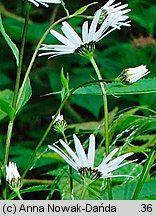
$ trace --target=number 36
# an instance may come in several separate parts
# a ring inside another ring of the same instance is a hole
[[[142,210],[141,208],[141,212],[152,212],[152,204],[141,204]]]

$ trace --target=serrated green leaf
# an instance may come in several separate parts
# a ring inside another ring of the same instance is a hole
[[[118,95],[135,94],[140,94],[151,93],[156,92],[156,79],[142,79],[144,80],[139,80],[139,81],[129,86],[124,85],[120,83],[115,83],[107,84],[106,87],[107,95]],[[76,94],[86,94],[97,95],[101,95],[101,90],[100,86],[95,84],[96,85],[91,84],[93,85],[84,86],[78,89],[73,93]]]
[[[155,77],[154,79],[148,78],[150,79],[146,79],[140,80],[137,82],[131,85],[127,86],[122,84],[123,83],[114,82],[106,85],[106,89],[107,95],[112,95],[117,96],[121,95],[134,94],[143,94],[152,93],[156,92],[156,81]],[[90,82],[84,83],[84,86],[79,87],[75,90],[72,89],[72,94],[85,95],[100,95],[102,94],[100,86],[97,83],[100,81],[95,81],[94,85],[93,83],[92,80],[90,84],[87,84]],[[46,95],[60,94],[62,92],[60,91],[56,92],[55,92],[47,94]]]
[[[86,10],[87,10],[88,7],[92,5],[99,3],[97,2],[93,2],[93,3],[86,5],[77,10],[73,15],[74,16],[80,15],[81,14]]]
[[[20,88],[17,100],[17,104],[16,113],[18,113],[24,106],[28,101],[30,98],[32,94],[32,90],[30,82],[30,81],[29,77],[25,83],[24,88],[20,89],[22,88]]]
[[[0,31],[2,34],[7,43],[11,49],[15,57],[17,66],[18,66],[19,62],[19,51],[17,47],[12,41],[5,31],[5,30],[2,23],[1,14],[0,15]]]

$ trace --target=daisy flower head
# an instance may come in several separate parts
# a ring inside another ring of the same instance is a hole
[[[54,151],[60,156],[73,168],[80,174],[83,179],[89,179],[93,181],[99,178],[119,177],[123,176],[127,177],[131,177],[127,175],[114,175],[111,173],[121,167],[133,162],[134,161],[130,161],[122,163],[126,158],[132,155],[133,155],[133,153],[129,153],[119,156],[114,159],[112,159],[119,149],[117,148],[112,151],[107,157],[105,157],[98,167],[94,167],[95,153],[95,137],[92,133],[90,136],[89,141],[88,153],[87,156],[80,141],[76,135],[74,134],[73,136],[75,148],[76,153],[69,147],[67,143],[65,143],[61,138],[59,141],[66,151],[67,152],[64,151],[59,147],[55,144],[52,146],[48,146],[50,149]]]
[[[50,3],[59,4],[61,3],[61,0],[27,0],[32,3],[36,6],[39,7],[39,4],[41,4],[45,6],[45,7],[49,7],[50,6],[46,3]]]
[[[124,84],[132,84],[134,83],[151,72],[146,68],[146,65],[142,65],[132,68],[128,68],[124,70],[123,71],[119,76],[117,79],[118,80]]]
[[[16,163],[11,162],[10,161],[8,166],[6,166],[6,180],[8,183],[11,189],[20,188],[21,188],[22,184],[21,176],[20,175],[17,169]]]
[[[108,15],[115,16],[116,18],[116,24],[118,27],[123,26],[130,26],[130,21],[126,21],[129,17],[126,15],[124,14],[128,14],[126,13],[130,12],[130,9],[125,9],[128,5],[129,4],[125,4],[121,5],[121,2],[114,4],[112,4],[116,1],[114,0],[109,0],[105,5],[100,8],[101,10],[101,14],[99,19],[99,23],[102,23],[104,20]],[[115,15],[118,14],[117,16]]]
[[[62,27],[61,29],[64,35],[63,35],[52,29],[50,32],[56,39],[62,43],[63,44],[56,45],[52,45],[42,44],[42,47],[39,49],[43,51],[48,51],[40,54],[38,55],[40,56],[49,55],[50,57],[49,58],[61,55],[68,54],[77,53],[83,56],[89,57],[93,55],[93,52],[95,48],[95,44],[111,32],[115,30],[116,29],[120,29],[120,26],[124,24],[124,19],[121,12],[112,13],[107,16],[100,26],[98,25],[100,16],[101,16],[101,9],[99,9],[95,14],[91,23],[89,27],[89,21],[85,21],[82,26],[82,38],[78,35],[68,22],[62,22]],[[128,22],[127,24],[124,25],[128,25]]]

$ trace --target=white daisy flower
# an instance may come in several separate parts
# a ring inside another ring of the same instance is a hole
[[[133,162],[134,161],[130,161],[123,163],[122,163],[126,158],[132,155],[133,155],[133,153],[129,153],[116,157],[118,158],[112,159],[119,149],[119,148],[114,149],[108,156],[104,158],[100,165],[98,167],[94,167],[95,151],[95,137],[92,133],[90,136],[89,141],[88,154],[86,155],[82,145],[80,141],[76,135],[74,133],[73,137],[75,146],[76,153],[69,147],[67,143],[65,143],[61,138],[59,141],[66,151],[65,153],[60,147],[59,147],[55,144],[52,146],[47,146],[54,151],[59,155],[72,167],[76,170],[77,170],[80,175],[84,178],[86,177],[95,180],[99,178],[120,177],[122,176],[131,177],[127,175],[114,175],[111,173],[121,167]]]
[[[151,72],[146,68],[146,65],[140,65],[140,66],[132,68],[128,68],[123,71],[119,76],[117,79],[118,80],[122,82],[124,84],[132,84],[134,83]]]
[[[120,14],[120,17],[119,15],[116,21],[116,25],[120,27],[121,26],[130,26],[130,21],[125,22],[129,17],[126,15],[125,14],[131,11],[129,10],[131,9],[123,9],[125,8],[129,5],[127,4],[121,5],[121,2],[117,3],[113,5],[112,4],[116,1],[114,0],[109,0],[105,5],[101,7],[101,14],[100,18],[99,23],[103,22],[103,21],[107,15],[111,14],[115,14],[116,13]]]
[[[124,24],[125,17],[120,10],[115,13],[110,13],[102,23],[98,29],[98,25],[99,19],[101,15],[101,9],[99,9],[95,14],[90,26],[89,28],[89,24],[88,21],[84,21],[82,28],[82,40],[80,37],[75,31],[69,24],[68,22],[62,22],[62,28],[61,28],[64,35],[63,35],[52,29],[50,32],[53,36],[59,40],[63,45],[50,45],[42,44],[42,47],[39,49],[43,51],[47,51],[47,52],[39,54],[39,56],[47,55],[51,55],[50,56],[49,58],[54,57],[59,55],[77,53],[84,56],[90,56],[92,55],[95,48],[95,43],[99,41],[111,32],[115,30],[116,29],[120,29],[120,25],[125,25],[129,26],[131,24],[126,23]]]
[[[27,0],[32,3],[36,6],[39,7],[39,4],[41,4],[45,6],[45,7],[49,7],[50,6],[46,3],[50,3],[59,4],[61,3],[61,0]]]
[[[8,166],[6,166],[6,180],[11,188],[13,189],[16,188],[20,188],[22,186],[22,182],[21,177],[17,169],[16,163],[11,162],[10,161]]]

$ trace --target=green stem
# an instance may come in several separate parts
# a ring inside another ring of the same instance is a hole
[[[67,15],[68,18],[70,16],[65,4],[63,0],[61,0],[61,3]]]
[[[7,199],[7,190],[6,175],[6,167],[2,165],[1,170],[1,184],[2,192],[1,196],[2,194],[2,199],[5,200]]]
[[[19,88],[20,78],[22,67],[23,58],[25,42],[26,36],[26,32],[29,16],[31,6],[32,5],[28,3],[27,7],[26,8],[26,17],[23,31],[22,40],[21,49],[20,51],[19,64],[18,66],[16,79],[15,88],[13,100],[13,104],[12,105],[14,109],[16,106],[17,97]],[[14,120],[10,120],[8,126],[7,137],[6,142],[6,146],[4,158],[4,167],[7,164],[9,151],[11,139],[13,126],[14,122]]]
[[[55,115],[55,116],[51,121],[49,125],[46,130],[41,139],[37,145],[32,155],[26,168],[22,176],[24,178],[28,171],[31,167],[32,166],[32,162],[33,162],[35,158],[39,148],[40,148],[45,139],[49,133],[57,116],[62,109],[64,105],[68,99],[70,95],[67,95],[66,97],[62,102]]]
[[[55,115],[55,116],[50,123],[46,130],[41,139],[37,145],[32,155],[26,168],[22,176],[23,178],[24,180],[24,178],[31,166],[33,161],[35,158],[37,152],[40,147],[49,133],[57,116],[64,106],[66,102],[69,98],[77,89],[81,88],[82,85],[81,85],[77,87],[72,89],[65,98],[62,102]]]
[[[54,26],[67,19],[73,16],[74,15],[72,15],[68,17],[64,17],[52,24],[46,31],[43,35],[38,44],[33,55],[27,70],[22,84],[21,86],[21,90],[18,96],[18,98],[20,98],[22,94],[24,87],[30,73],[32,67],[37,55],[39,49],[41,45],[47,36],[49,32]],[[23,178],[27,173],[30,168],[33,161],[35,157],[38,150],[44,141],[46,137],[50,131],[56,118],[58,114],[61,110],[67,100],[68,100],[69,96],[70,95],[68,95],[61,104],[55,116],[55,118],[53,118],[45,132],[42,137],[40,141],[36,147],[34,151],[26,168],[23,174]],[[20,101],[17,101],[17,106],[19,102]]]
[[[20,190],[18,189],[14,189],[13,191],[15,192],[20,200],[23,200],[20,194]]]
[[[84,186],[82,192],[80,199],[81,200],[83,200],[85,196],[87,189],[88,188]]]
[[[26,37],[27,29],[29,18],[30,13],[31,5],[30,3],[27,3],[26,8],[26,13],[24,27],[23,29],[22,40],[21,46],[19,59],[19,63],[17,71],[17,73],[15,87],[13,100],[13,104],[12,105],[14,109],[16,106],[17,99],[19,87],[21,74],[22,69],[22,65],[23,61],[24,52]]]
[[[20,200],[24,200],[23,199],[20,194],[21,193],[17,194],[17,195]]]
[[[41,139],[37,145],[31,157],[25,170],[22,176],[23,178],[24,180],[24,178],[31,166],[33,161],[35,158],[37,152],[40,147],[49,133],[57,116],[64,106],[66,102],[69,98],[77,89],[81,88],[82,85],[81,85],[77,87],[72,89],[65,98],[62,102],[55,115],[55,116],[50,123],[46,130]]]
[[[108,112],[108,108],[107,97],[105,88],[104,83],[100,82],[100,85],[102,93],[104,106],[104,117],[105,121],[104,124],[105,140],[106,155],[110,154],[109,153],[109,136],[108,129],[109,131]],[[89,58],[94,68],[96,73],[99,80],[102,80],[102,77],[98,67],[93,57],[91,57]]]
[[[31,8],[31,4],[28,3],[26,6],[26,15],[24,27],[23,31],[22,40],[21,48],[20,52],[19,61],[19,65],[18,65],[16,78],[15,87],[13,99],[12,106],[15,110],[16,107],[16,103],[18,94],[20,79],[22,67],[23,58],[24,50],[26,35],[26,31],[29,18],[30,8]],[[3,166],[5,167],[7,165],[9,152],[11,140],[13,127],[14,123],[14,119],[9,121],[7,133],[6,143],[5,147],[4,160]],[[6,191],[5,186],[6,188],[6,184],[3,184],[2,187],[4,191],[2,194],[3,194],[3,198],[6,199]],[[2,176],[5,177],[5,174]],[[2,182],[4,182],[3,180]]]
[[[80,200],[83,200],[87,191],[89,186],[91,183],[90,179],[84,179],[84,184],[82,192],[80,198]]]
[[[8,129],[7,133],[6,144],[5,151],[4,160],[4,164],[2,165],[6,166],[8,161],[9,150],[10,146],[11,139],[13,126],[14,121],[9,121]]]
[[[22,90],[20,91],[18,96],[19,100],[17,100],[16,108],[17,106],[18,108],[18,103],[21,101],[19,101],[23,92],[23,90],[25,86],[25,84],[28,78],[33,65],[37,55],[40,47],[43,42],[52,28],[54,28],[54,26],[67,19],[71,17],[72,17],[72,15],[69,17],[64,17],[52,24],[45,32],[39,42],[38,45],[37,45],[33,55],[30,62],[27,70],[24,77],[22,84],[20,89]]]
[[[104,106],[103,104],[104,110],[104,120],[105,118],[104,125],[105,139],[105,143],[106,155],[110,154],[109,153],[109,127],[108,112],[108,108],[107,97],[106,90],[104,84],[105,83],[100,82],[100,85],[102,93],[103,100]],[[99,69],[92,55],[91,57],[89,57],[90,62],[91,62],[94,69],[96,73],[99,80],[102,80],[102,77]],[[112,200],[112,196],[111,185],[110,179],[107,179],[108,195],[110,200],[111,198]]]
[[[74,200],[73,191],[73,180],[72,175],[73,171],[71,166],[69,165],[70,179],[70,194],[71,200]],[[67,140],[64,132],[62,134],[65,142],[69,145],[69,144]]]

